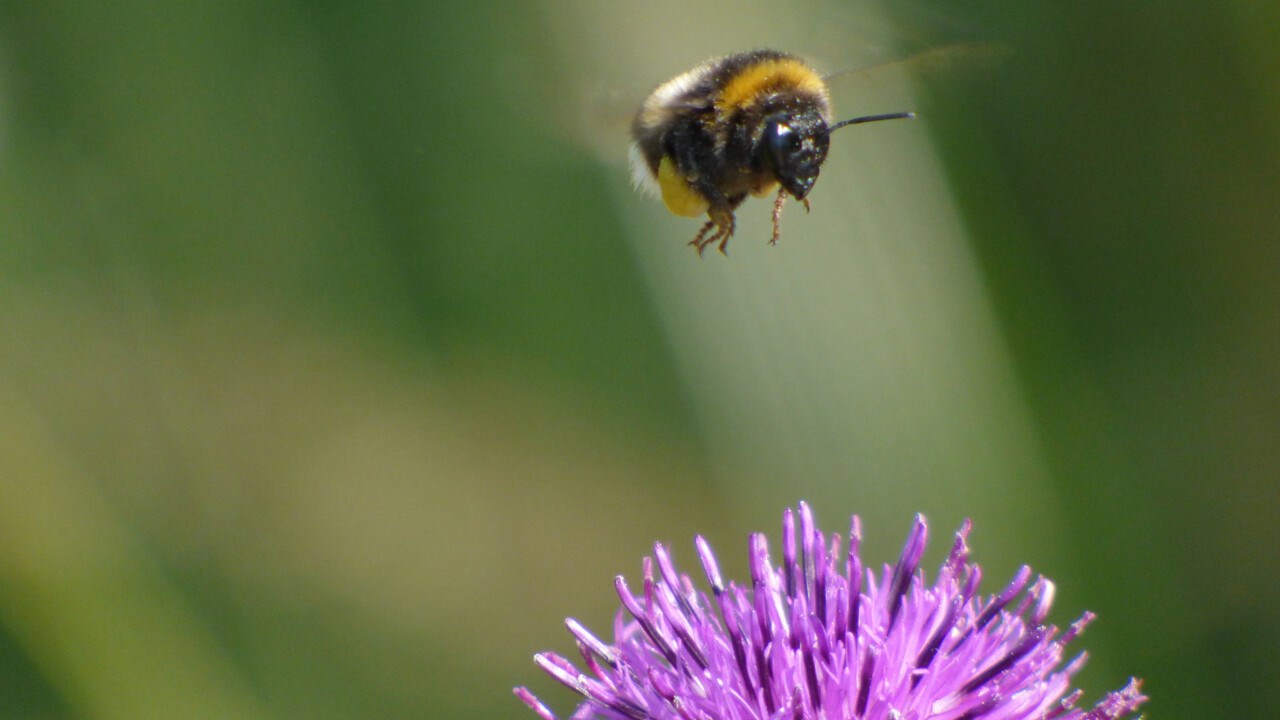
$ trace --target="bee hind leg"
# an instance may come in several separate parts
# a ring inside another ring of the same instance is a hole
[[[714,208],[708,212],[710,219],[702,228],[697,236],[691,244],[697,249],[700,258],[707,247],[718,242],[718,248],[721,253],[727,255],[726,247],[735,230],[735,219],[732,210],[719,210]]]
[[[733,233],[733,227],[728,228],[722,228],[717,234],[721,237],[718,247],[719,252],[723,255],[727,256],[727,252],[726,250],[727,244]]]
[[[701,257],[706,246],[715,240],[715,236],[710,233],[717,226],[714,220],[708,220],[702,227],[698,233],[689,245],[695,247],[700,257]]]

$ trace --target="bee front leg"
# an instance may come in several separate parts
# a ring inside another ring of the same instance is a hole
[[[773,232],[769,244],[775,246],[780,238],[780,220],[783,209],[788,193],[785,188],[780,188],[773,207],[772,218]],[[810,203],[807,197],[800,200],[804,207],[807,214],[810,210]]]
[[[774,203],[772,215],[772,236],[769,242],[770,245],[776,245],[780,237],[780,220],[786,198],[788,194],[785,188],[780,188]]]

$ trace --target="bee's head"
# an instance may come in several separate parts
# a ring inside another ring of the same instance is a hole
[[[789,194],[798,200],[803,199],[812,188],[818,176],[820,168],[827,155],[829,146],[829,132],[826,122],[815,112],[798,114],[780,114],[772,117],[766,122],[764,138],[770,164],[777,180]]]
[[[815,110],[799,113],[782,113],[774,115],[766,122],[764,139],[775,176],[786,191],[798,200],[802,200],[812,188],[818,176],[820,168],[828,153],[830,133],[844,126],[894,119],[914,118],[914,113],[904,112],[858,117],[842,121],[829,126]]]

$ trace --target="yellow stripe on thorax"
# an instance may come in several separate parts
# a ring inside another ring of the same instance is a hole
[[[717,110],[722,114],[738,110],[751,104],[760,94],[774,89],[793,88],[825,98],[826,86],[822,79],[814,70],[796,58],[781,58],[762,61],[744,69],[725,84],[716,101]]]

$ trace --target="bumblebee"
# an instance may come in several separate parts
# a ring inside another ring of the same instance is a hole
[[[844,126],[874,121],[914,117],[908,112],[859,117],[832,124],[828,89],[821,75],[793,54],[761,49],[711,60],[658,86],[646,99],[633,120],[630,158],[636,186],[660,197],[671,212],[682,217],[709,217],[691,244],[701,254],[715,242],[723,255],[735,228],[735,211],[748,195],[765,198],[777,188],[770,245],[778,243],[781,212],[788,194],[809,208],[808,197],[828,152],[830,133]]]

